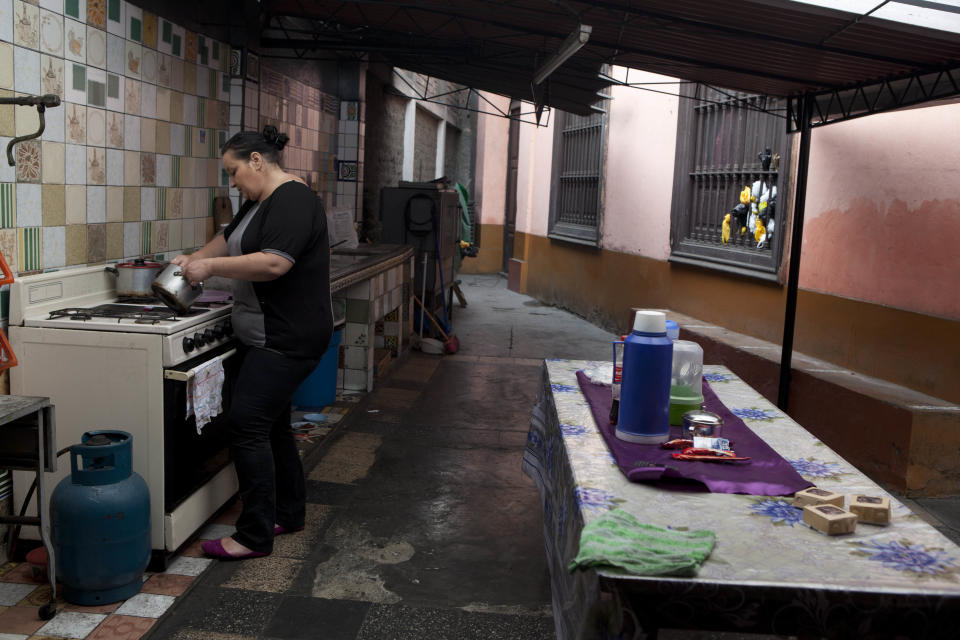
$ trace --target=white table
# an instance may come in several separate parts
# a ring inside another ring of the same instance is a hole
[[[692,628],[834,637],[960,637],[960,548],[886,492],[722,366],[704,366],[705,376],[721,401],[813,484],[841,493],[891,497],[893,513],[890,526],[859,524],[853,534],[829,537],[805,525],[791,498],[671,491],[649,484],[629,482],[617,467],[597,427],[575,376],[577,369],[596,370],[611,364],[582,361],[548,360],[544,363],[540,396],[534,411],[522,468],[536,483],[543,499],[545,544],[552,578],[554,615],[558,639],[576,638],[584,625],[595,626],[597,615],[610,606],[649,632],[662,628]],[[714,530],[718,544],[695,578],[657,577],[624,577],[608,571],[567,572],[567,567],[579,548],[579,535],[585,524],[612,508],[623,508],[643,523],[664,527]]]

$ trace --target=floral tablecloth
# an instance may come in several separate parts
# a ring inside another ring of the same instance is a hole
[[[887,527],[859,524],[853,534],[829,537],[805,525],[791,498],[671,491],[625,479],[599,433],[575,378],[578,370],[596,371],[610,364],[584,361],[545,360],[540,395],[534,408],[522,468],[536,483],[543,499],[544,537],[552,579],[554,616],[558,638],[576,638],[584,627],[596,626],[610,608],[602,602],[621,602],[619,614],[636,619],[641,625],[674,627],[701,626],[717,629],[811,634],[839,637],[852,631],[862,637],[886,637],[898,632],[910,637],[936,637],[960,627],[960,548],[887,493],[721,365],[706,365],[703,373],[722,402],[806,478],[818,486],[842,493],[892,497],[892,523]],[[679,529],[710,529],[717,533],[718,544],[696,578],[624,577],[601,571],[568,573],[567,566],[577,552],[582,526],[612,508],[625,509],[643,523]]]

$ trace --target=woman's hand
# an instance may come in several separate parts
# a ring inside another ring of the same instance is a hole
[[[170,262],[179,266],[184,267],[191,262],[194,258],[192,255],[182,254],[173,258]]]
[[[213,259],[191,259],[185,265],[180,263],[182,276],[193,286],[198,284],[209,278],[213,275]],[[187,256],[177,256],[181,258]]]

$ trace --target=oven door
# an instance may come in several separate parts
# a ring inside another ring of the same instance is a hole
[[[186,499],[210,480],[230,462],[229,445],[229,435],[226,418],[239,365],[239,358],[234,357],[236,345],[226,344],[179,365],[164,370],[164,507],[166,513],[171,513]],[[225,378],[222,394],[222,411],[209,422],[198,432],[194,415],[186,417],[186,405],[189,380],[185,373],[216,356],[222,356]]]

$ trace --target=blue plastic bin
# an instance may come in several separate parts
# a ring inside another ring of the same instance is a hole
[[[333,404],[336,398],[337,377],[339,360],[339,346],[341,342],[343,328],[334,331],[326,351],[316,368],[301,385],[296,392],[292,400],[292,405],[296,407],[320,408]]]

